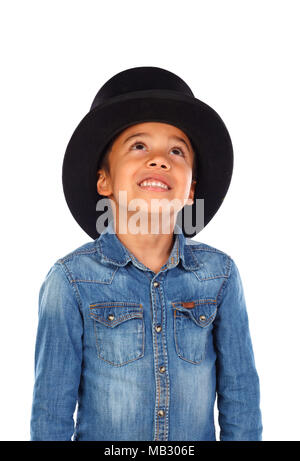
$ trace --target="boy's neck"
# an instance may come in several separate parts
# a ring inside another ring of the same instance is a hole
[[[119,232],[119,228],[113,222],[115,233],[116,235],[121,242],[136,258],[139,261],[155,273],[159,272],[161,268],[168,260],[175,241],[175,237],[173,229],[170,233],[157,233],[153,234],[149,233],[145,234],[137,233],[139,234],[133,234],[129,232],[125,233]]]

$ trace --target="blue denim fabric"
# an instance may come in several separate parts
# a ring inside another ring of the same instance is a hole
[[[88,243],[56,261],[47,274],[39,292],[39,316],[35,354],[35,375],[31,419],[31,440],[70,440],[79,441],[96,440],[191,441],[216,440],[214,420],[214,404],[217,396],[221,440],[261,440],[262,427],[259,403],[259,381],[254,360],[242,283],[236,264],[230,256],[208,245],[184,237],[180,227],[176,224],[175,240],[168,262],[156,274],[135,258],[115,235],[112,221],[107,229],[94,241]],[[77,401],[78,410],[75,428],[73,416]]]

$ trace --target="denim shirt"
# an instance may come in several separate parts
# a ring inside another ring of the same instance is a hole
[[[99,238],[80,247],[54,263],[43,281],[39,294],[38,325],[35,350],[35,378],[30,427],[31,440],[80,441],[97,440],[114,441],[129,440],[158,441],[215,441],[214,404],[217,397],[220,440],[261,440],[262,427],[259,399],[259,380],[255,365],[242,282],[236,265],[232,258],[220,250],[185,237],[180,227],[176,224],[175,241],[167,263],[156,273],[145,266],[125,247],[114,232],[112,221]],[[74,424],[75,408],[78,416]]]

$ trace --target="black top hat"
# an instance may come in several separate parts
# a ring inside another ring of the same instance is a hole
[[[169,71],[156,67],[135,67],[116,74],[101,87],[94,99],[90,110],[76,128],[68,144],[64,158],[62,176],[65,198],[74,218],[87,234],[95,240],[101,232],[96,226],[97,219],[104,211],[96,211],[96,203],[105,197],[98,194],[96,185],[99,162],[112,138],[131,125],[148,121],[168,123],[181,129],[189,138],[196,156],[197,180],[193,204],[183,207],[181,220],[183,233],[188,237],[193,237],[210,221],[219,208],[227,192],[231,179],[233,167],[233,148],[228,130],[219,115],[208,105],[194,97],[190,88],[180,77]],[[192,220],[195,227],[193,232],[187,233],[184,224],[184,212],[187,207],[191,208]],[[197,225],[196,204],[198,198],[204,199],[204,221]]]

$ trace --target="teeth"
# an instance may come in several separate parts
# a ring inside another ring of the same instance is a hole
[[[168,186],[158,181],[148,181],[146,180],[141,183],[140,182],[140,186],[148,186],[161,187],[165,189],[168,189]]]

